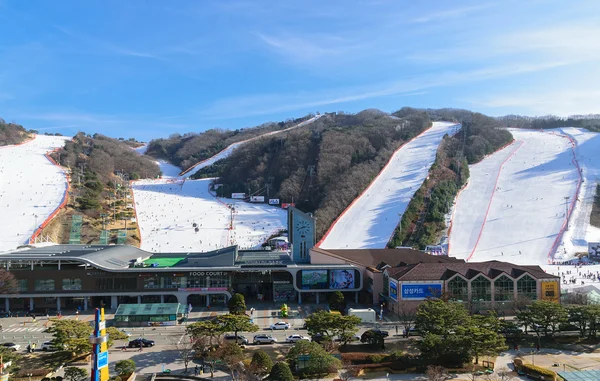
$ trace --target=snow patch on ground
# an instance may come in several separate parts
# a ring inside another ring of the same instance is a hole
[[[457,130],[458,125],[447,122],[434,122],[432,127],[402,147],[393,155],[388,164],[368,188],[345,212],[334,224],[319,246],[326,249],[365,248],[385,248],[408,204],[427,176],[436,156],[437,149],[445,134],[451,134]]]
[[[14,249],[18,246],[26,243],[34,232],[54,211],[60,204],[67,188],[67,180],[64,172],[45,157],[46,152],[63,146],[68,137],[37,135],[35,139],[19,146],[0,147],[0,252]]]
[[[573,159],[570,141],[556,131],[541,131],[510,129],[516,142],[472,166],[469,184],[457,198],[452,232],[450,239],[450,255],[475,261],[501,260],[517,264],[529,265],[549,263],[548,256],[565,220],[565,197],[575,197],[579,175]]]

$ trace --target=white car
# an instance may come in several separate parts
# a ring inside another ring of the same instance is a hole
[[[277,330],[288,329],[290,328],[290,324],[286,322],[278,322],[276,323],[271,325],[270,328],[272,330]]]
[[[21,345],[20,344],[10,343],[3,343],[2,346],[10,350],[14,351],[18,351],[21,347]]]
[[[48,342],[44,342],[41,346],[41,350],[44,351],[55,351],[56,349],[51,341],[46,341]]]
[[[310,339],[309,338],[302,335],[291,335],[286,338],[286,342],[289,343],[295,343],[299,341],[310,341]]]

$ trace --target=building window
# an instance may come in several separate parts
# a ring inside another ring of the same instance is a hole
[[[448,282],[448,291],[451,297],[454,301],[458,301],[460,302],[468,300],[468,282],[463,277],[457,276]]]
[[[522,296],[529,298],[531,300],[537,300],[537,283],[534,279],[527,275],[525,275],[517,281],[517,295]]]
[[[494,283],[495,287],[494,297],[496,301],[509,301],[513,300],[514,296],[514,280],[505,275],[503,275],[496,279]]]
[[[302,241],[300,244],[299,255],[300,253],[300,259],[306,259],[307,257],[306,248],[307,246],[305,241]]]
[[[62,282],[62,290],[70,291],[75,290],[82,290],[82,284],[81,279],[63,279]]]
[[[113,290],[114,288],[114,279],[112,278],[101,278],[97,279],[97,289],[100,290]]]
[[[53,291],[55,288],[55,282],[52,278],[48,280],[35,280],[35,291]]]
[[[225,288],[229,289],[231,286],[230,278],[229,275],[222,275],[220,276],[210,276],[209,280],[208,281],[208,287],[211,288]]]
[[[482,276],[479,276],[471,281],[471,295],[473,301],[491,301],[491,281]]]
[[[29,291],[28,290],[28,281],[25,279],[21,279],[17,280],[17,288],[19,292]]]

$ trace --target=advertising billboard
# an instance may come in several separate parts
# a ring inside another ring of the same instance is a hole
[[[291,207],[295,207],[295,203],[281,203],[281,207],[284,209],[286,209],[291,206]]]
[[[264,196],[251,196],[250,199],[251,202],[264,202],[265,198]]]
[[[402,284],[401,289],[401,295],[402,299],[410,299],[414,300],[425,299],[431,297],[439,297],[442,292],[442,284]]]
[[[330,270],[330,285],[329,283],[331,289],[351,289],[355,288],[354,269],[350,270]]]
[[[398,293],[397,284],[395,281],[391,280],[390,279],[389,286],[389,297],[395,301],[399,300],[398,299]]]
[[[598,242],[589,242],[588,245],[588,253],[589,259],[600,259],[600,243]]]
[[[272,205],[279,205],[280,201],[279,199],[269,199],[269,204]]]
[[[542,300],[548,301],[559,302],[560,295],[559,288],[559,283],[555,281],[548,281],[544,282],[544,281],[541,283],[542,287]]]
[[[234,199],[244,199],[245,197],[245,193],[232,193],[231,198]]]
[[[302,270],[301,274],[302,288],[305,289],[328,289],[328,270]]]

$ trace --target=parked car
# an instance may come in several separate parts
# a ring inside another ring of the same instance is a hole
[[[141,338],[140,338],[133,340],[129,341],[128,346],[130,348],[140,348],[140,346],[147,347],[151,347],[155,345],[155,343],[153,340],[149,340]]]
[[[277,342],[277,339],[273,337],[270,335],[262,334],[258,334],[260,335],[255,335],[253,338],[253,343],[256,344],[273,344]]]
[[[273,324],[270,327],[271,330],[282,330],[288,329],[290,328],[290,324],[286,322],[277,322]]]
[[[372,331],[384,337],[388,337],[389,336],[389,332],[388,331],[384,331],[379,329],[373,329],[370,331]]]
[[[13,351],[18,351],[21,347],[21,345],[20,344],[10,343],[12,342],[8,342],[6,343],[2,343],[1,345],[6,348]]]
[[[224,340],[229,341],[233,341],[240,345],[245,345],[249,343],[248,339],[245,337],[241,335],[237,335],[237,338],[235,334],[227,334],[225,335],[224,336]]]
[[[57,350],[52,341],[47,341],[43,343],[42,342],[41,349],[43,351],[53,351]]]
[[[295,343],[299,341],[309,341],[311,340],[307,337],[302,335],[291,335],[286,338],[286,342],[289,343]]]
[[[318,333],[314,335],[313,334],[311,338],[313,342],[321,343],[327,341],[331,341],[331,339],[329,336],[319,333]]]

